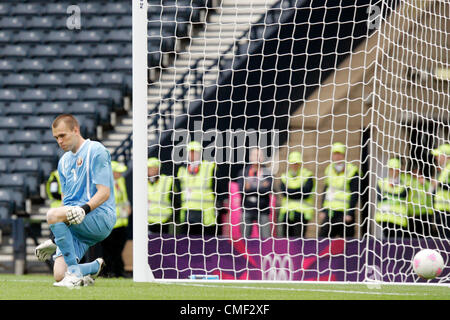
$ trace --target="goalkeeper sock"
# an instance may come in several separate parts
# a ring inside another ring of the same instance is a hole
[[[97,273],[100,267],[100,264],[96,261],[92,261],[92,262],[80,264],[78,265],[83,276],[87,275],[91,275]]]
[[[71,271],[69,267],[78,264],[77,259],[74,248],[72,235],[69,229],[66,224],[62,222],[58,222],[50,225],[50,228],[55,237],[55,243],[58,247],[63,255],[63,257],[68,267],[68,270]]]

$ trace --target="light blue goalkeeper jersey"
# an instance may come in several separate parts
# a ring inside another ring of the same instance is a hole
[[[70,151],[66,152],[59,161],[58,166],[62,192],[64,196],[63,201],[63,205],[74,206],[80,206],[88,202],[97,191],[96,185],[98,184],[106,186],[110,188],[110,198],[95,210],[102,210],[109,214],[115,214],[114,182],[112,173],[110,153],[101,143],[87,139],[75,154]]]

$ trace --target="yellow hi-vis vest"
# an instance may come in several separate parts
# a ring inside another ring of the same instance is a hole
[[[444,168],[446,169],[442,170],[438,177],[438,184],[434,198],[434,209],[440,211],[446,212],[450,212],[450,190],[445,190],[442,186],[441,184],[449,184],[450,182],[450,163]]]
[[[113,228],[126,227],[128,224],[128,213],[126,205],[129,205],[125,179],[124,177],[120,177],[114,181],[114,191],[116,206],[116,214],[117,216],[116,223]]]
[[[391,185],[388,178],[378,179],[378,186],[384,200],[378,202],[375,215],[375,222],[388,222],[402,226],[406,228],[408,224],[408,220],[407,216],[410,211],[407,203],[408,197],[408,193],[404,197],[400,197],[401,194],[408,191],[405,183],[402,179],[400,185]]]
[[[148,223],[162,223],[167,222],[172,215],[173,210],[171,200],[170,193],[172,189],[173,180],[171,176],[161,175],[155,183],[148,182]]]
[[[197,174],[193,174],[189,173],[187,167],[180,167],[177,175],[180,182],[181,192],[181,222],[184,222],[186,218],[186,214],[187,210],[191,210],[202,211],[203,225],[208,226],[216,224],[215,197],[212,187],[212,181],[214,173],[215,164],[207,161],[202,161],[200,165]]]
[[[62,206],[62,202],[61,199],[55,199],[53,195],[56,191],[61,197],[62,190],[61,192],[61,185],[58,170],[53,170],[55,171],[52,171],[49,178],[46,183],[46,191],[48,199],[51,201],[50,206],[52,208],[54,208]]]
[[[410,211],[409,215],[414,216],[419,216],[429,214],[433,214],[432,193],[431,184],[429,181],[425,180],[423,184],[419,182],[419,179],[410,174],[406,174],[404,178],[405,182],[410,189],[409,191],[408,201],[411,205],[409,207]]]
[[[288,213],[292,215],[296,212],[302,213],[306,220],[310,220],[313,218],[314,210],[314,199],[312,194],[309,194],[306,198],[304,194],[303,200],[297,199],[291,199],[288,197],[283,196],[280,211],[280,219],[282,219],[284,215]],[[300,190],[303,186],[313,174],[309,169],[302,168],[298,171],[296,176],[291,175],[291,173],[281,175],[281,179],[288,189],[296,189]],[[314,192],[315,186],[315,182],[313,188],[311,192]],[[290,220],[293,220],[293,217],[290,217]]]
[[[358,168],[354,165],[350,163],[346,163],[346,166],[344,171],[340,173],[336,172],[333,164],[328,165],[325,170],[325,183],[328,187],[325,194],[325,198],[323,207],[332,211],[345,211],[351,209],[350,206],[351,197],[350,184],[351,179],[358,173]]]

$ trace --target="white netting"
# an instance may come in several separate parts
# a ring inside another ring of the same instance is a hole
[[[158,159],[152,165],[160,168],[158,180],[149,184],[148,201],[150,220],[139,218],[140,223],[148,223],[148,233],[134,241],[148,242],[148,262],[155,278],[162,279],[211,276],[222,279],[421,282],[412,272],[411,258],[421,248],[437,248],[448,265],[450,245],[447,238],[450,216],[441,210],[438,222],[434,200],[446,183],[431,151],[449,142],[448,38],[449,4],[444,1],[356,1],[351,4],[340,1],[260,0],[152,0],[147,3],[148,69],[148,158]],[[388,159],[399,158],[400,182],[388,178]],[[446,282],[449,271],[447,267],[435,282]],[[262,166],[252,165],[258,162],[258,147]],[[417,178],[417,171],[425,178]]]

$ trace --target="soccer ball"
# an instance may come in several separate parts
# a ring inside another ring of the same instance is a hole
[[[444,261],[442,257],[438,251],[430,249],[421,249],[414,257],[412,263],[413,268],[416,274],[420,277],[424,279],[433,279],[441,274],[444,268]]]

